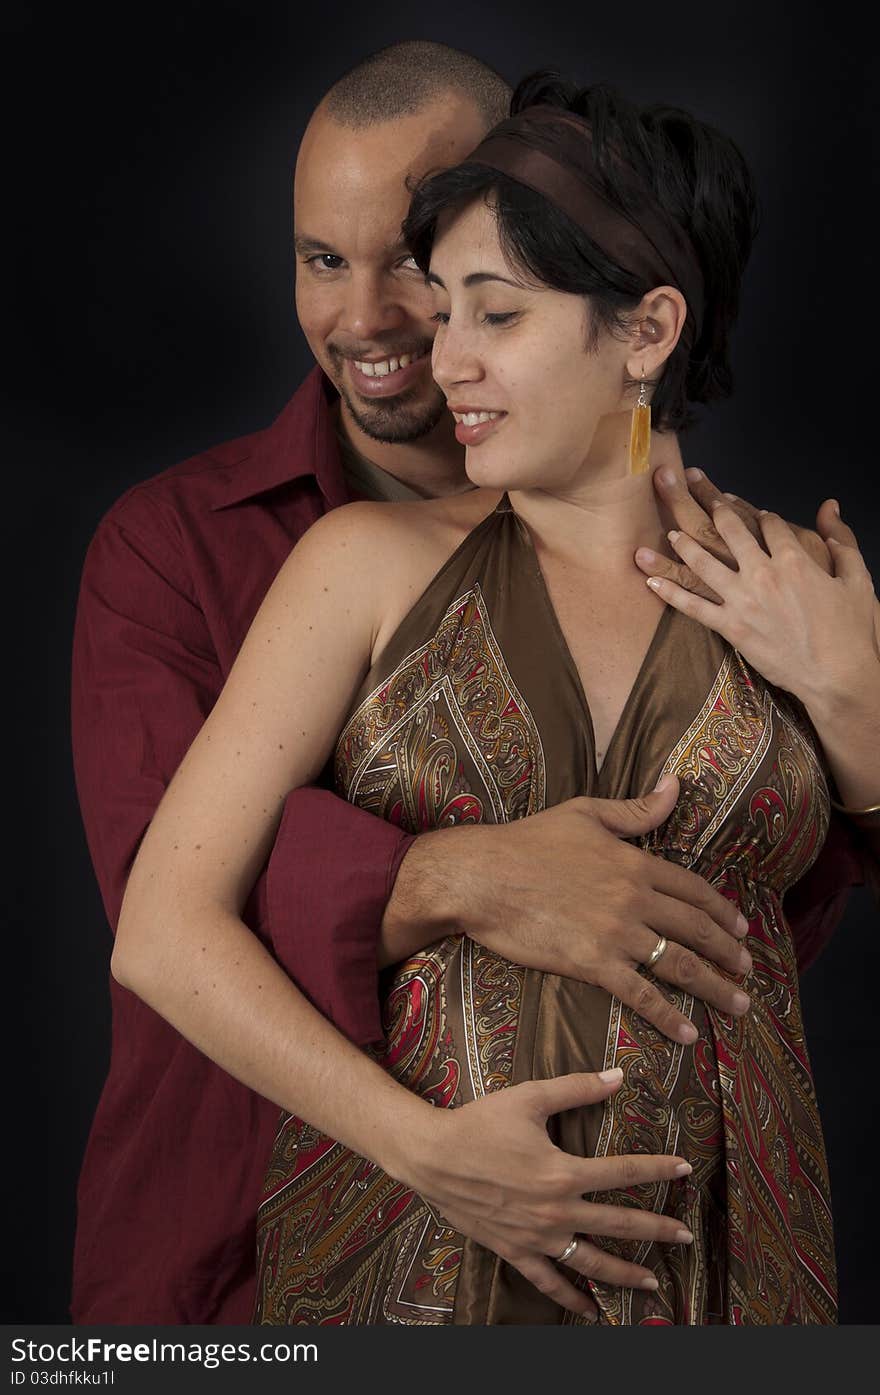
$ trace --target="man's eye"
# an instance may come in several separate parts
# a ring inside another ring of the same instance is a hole
[[[313,266],[316,271],[334,271],[339,269],[344,263],[344,259],[335,254],[325,253],[311,255],[305,259],[307,264]]]
[[[489,325],[502,325],[508,323],[516,318],[518,312],[491,313],[487,312],[484,316],[484,322]]]
[[[438,324],[447,324],[450,317],[448,312],[443,312],[437,311],[429,318],[434,322]]]

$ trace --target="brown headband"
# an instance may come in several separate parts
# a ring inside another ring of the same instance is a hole
[[[511,178],[547,198],[583,230],[610,259],[651,286],[671,284],[683,293],[688,312],[683,335],[690,348],[700,333],[704,301],[702,272],[688,235],[647,190],[633,168],[618,158],[617,169],[624,172],[630,213],[611,201],[595,162],[590,125],[575,113],[548,106],[535,106],[497,125],[467,159],[467,164],[479,163]]]

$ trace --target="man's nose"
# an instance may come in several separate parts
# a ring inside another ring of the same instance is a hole
[[[470,334],[448,323],[439,325],[432,352],[432,370],[435,380],[448,396],[456,385],[478,381],[483,377],[483,367]]]
[[[376,273],[362,272],[353,274],[348,282],[340,319],[339,326],[356,339],[366,341],[377,337],[382,333],[399,327],[406,321],[406,311],[389,278]]]

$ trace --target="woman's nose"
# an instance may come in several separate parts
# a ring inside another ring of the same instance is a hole
[[[432,354],[432,370],[435,380],[446,393],[458,384],[477,381],[483,377],[483,368],[471,336],[466,331],[441,323],[436,333]]]

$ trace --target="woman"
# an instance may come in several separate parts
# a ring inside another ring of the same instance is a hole
[[[751,1002],[732,985],[728,1014],[676,991],[673,1000],[693,1026],[676,1044],[599,988],[518,967],[439,926],[437,943],[395,971],[387,993],[387,1047],[377,1062],[358,1055],[302,1004],[302,1039],[290,1045],[290,1086],[261,1210],[258,1322],[586,1322],[594,1300],[607,1323],[833,1322],[833,1247],[823,1144],[801,1028],[794,955],[781,898],[816,858],[829,822],[826,765],[846,806],[872,806],[880,781],[875,719],[880,689],[871,584],[855,546],[836,549],[834,578],[810,559],[779,519],[763,519],[764,549],[724,506],[714,517],[740,568],[732,572],[680,534],[669,541],[717,597],[701,603],[632,565],[636,542],[653,536],[652,574],[667,541],[648,476],[627,470],[630,434],[640,463],[646,398],[661,429],[685,425],[690,403],[724,395],[731,387],[726,347],[753,228],[749,175],[731,142],[678,111],[636,112],[598,88],[574,95],[540,79],[519,88],[511,116],[470,158],[417,191],[407,229],[416,258],[438,290],[434,374],[455,415],[473,483],[504,493],[489,517],[483,492],[424,504],[349,507],[322,520],[295,550],[264,603],[221,698],[159,808],[132,873],[114,955],[114,970],[198,1044],[206,1033],[199,1003],[168,971],[198,951],[249,976],[275,1012],[279,971],[241,936],[240,908],[268,850],[287,789],[316,777],[332,754],[337,788],[367,809],[417,830],[464,822],[507,823],[579,794],[628,797],[671,775],[681,783],[675,811],[647,843],[658,856],[698,871],[749,919],[749,955],[731,947],[730,979],[750,978]],[[277,1098],[278,1061],[220,1060]],[[644,964],[662,978],[665,937],[645,929]],[[147,970],[149,926],[168,916],[172,924]],[[659,991],[646,973],[643,1004]]]

